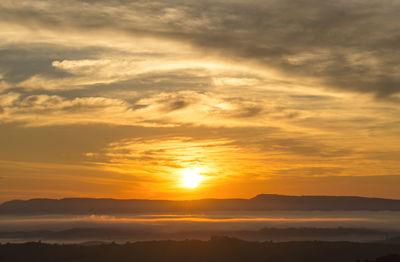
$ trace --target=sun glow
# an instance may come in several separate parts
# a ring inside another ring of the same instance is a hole
[[[199,174],[201,170],[197,169],[186,169],[183,171],[182,184],[183,186],[189,188],[196,188],[203,179],[203,176]]]

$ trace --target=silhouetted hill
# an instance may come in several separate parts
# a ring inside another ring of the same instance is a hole
[[[14,244],[6,244],[0,245],[0,256],[2,261],[24,262],[31,261],[39,261],[43,262],[52,261],[64,262],[71,261],[122,262],[129,261],[158,262],[162,261],[181,262],[240,262],[276,261],[281,262],[300,262],[304,261],[311,262],[351,262],[371,260],[376,259],[377,262],[398,262],[397,258],[400,253],[400,246],[391,244],[339,242],[321,242],[317,241],[307,242],[286,242],[282,243],[260,242],[249,242],[227,237],[215,237],[208,241],[189,240],[181,241],[161,241],[139,242],[121,245],[115,243],[85,246],[81,245],[64,245],[36,243]]]
[[[389,243],[400,244],[400,236],[395,236],[397,237],[392,237],[385,240],[386,243]]]
[[[133,199],[129,200],[117,199],[68,198],[62,199],[46,199],[14,200],[3,203],[0,207],[0,215],[49,214],[115,214],[145,212],[194,212],[217,211],[261,211],[284,210],[299,210],[303,211],[320,210],[383,210],[400,211],[400,200],[361,197],[339,196],[297,196],[269,195],[263,194],[250,199],[209,199],[177,201],[165,200],[149,200]]]
[[[90,240],[111,241],[126,241],[174,239],[172,240],[195,239],[205,240],[213,236],[227,236],[241,239],[255,241],[253,240],[262,241],[271,240],[278,241],[301,240],[322,240],[337,241],[341,240],[366,242],[371,241],[382,241],[389,236],[400,236],[400,232],[358,228],[264,228],[260,230],[221,231],[203,230],[172,232],[168,233],[160,231],[128,228],[121,227],[104,227],[82,228],[75,228],[58,231],[43,230],[39,231],[34,231],[0,232],[0,239],[9,239],[29,241],[37,240],[62,241],[69,241],[78,242]],[[393,243],[400,243],[397,239],[393,237]]]
[[[400,262],[400,256],[396,254],[391,254],[384,256],[380,257],[373,261],[365,260],[365,262]]]

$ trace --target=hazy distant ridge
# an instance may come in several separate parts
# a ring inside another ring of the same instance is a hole
[[[321,210],[383,210],[400,211],[400,200],[345,196],[290,196],[280,195],[262,194],[250,199],[209,199],[177,201],[167,200],[151,200],[131,199],[132,200],[110,199],[75,198],[55,199],[46,199],[14,200],[3,203],[0,207],[0,215],[59,214],[113,214],[145,212],[169,212],[224,211],[238,211],[242,210],[253,211],[284,210],[298,210],[302,211]]]

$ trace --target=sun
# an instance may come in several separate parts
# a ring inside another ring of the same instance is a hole
[[[203,179],[203,176],[199,174],[201,170],[197,169],[192,169],[188,168],[188,169],[183,170],[182,183],[183,186],[189,188],[196,188]]]

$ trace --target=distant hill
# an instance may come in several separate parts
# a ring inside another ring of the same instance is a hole
[[[367,210],[376,211],[381,210],[400,211],[400,200],[346,196],[291,196],[268,194],[262,194],[250,199],[212,199],[190,200],[177,201],[167,200],[152,200],[132,199],[128,200],[118,199],[67,198],[61,199],[46,199],[14,200],[3,203],[0,207],[0,215],[21,215],[44,214],[124,214],[146,212],[195,212],[218,211],[262,211],[285,210],[296,210],[303,211],[322,210],[326,211],[333,210]]]
[[[117,241],[121,242],[126,241],[161,240],[175,240],[194,239],[207,240],[214,236],[227,236],[245,240],[256,241],[297,241],[312,240],[335,241],[345,241],[368,242],[379,241],[383,242],[400,244],[399,238],[400,232],[361,228],[265,228],[258,230],[225,231],[207,230],[168,232],[159,231],[155,230],[137,229],[119,226],[120,227],[102,227],[80,228],[74,228],[58,231],[43,230],[39,231],[32,231],[0,232],[0,243],[2,240],[33,241],[37,240],[50,241],[66,241],[79,242],[91,240],[95,243],[105,241]],[[388,236],[398,236],[392,237],[389,242]]]

